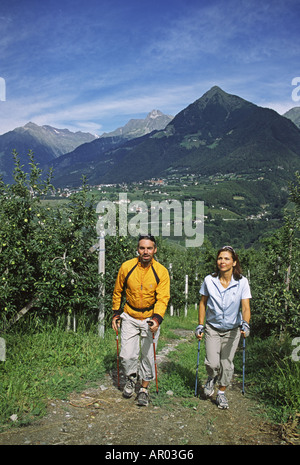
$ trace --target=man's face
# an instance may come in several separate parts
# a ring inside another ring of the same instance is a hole
[[[146,266],[151,262],[153,257],[157,250],[157,248],[154,242],[149,239],[141,239],[139,242],[137,250],[139,255],[140,261],[144,266]]]

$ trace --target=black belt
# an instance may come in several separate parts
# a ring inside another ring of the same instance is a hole
[[[133,306],[127,301],[126,300],[126,304],[132,309],[139,312],[145,312],[149,311],[153,309],[155,304],[153,304],[149,307],[145,308],[137,308]]]

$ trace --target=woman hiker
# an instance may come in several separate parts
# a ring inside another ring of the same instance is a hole
[[[251,293],[248,280],[242,275],[238,256],[231,246],[224,246],[217,253],[215,272],[205,277],[200,290],[201,298],[199,308],[199,324],[196,329],[195,334],[198,340],[202,339],[205,330],[205,337],[206,353],[205,364],[208,378],[204,388],[204,394],[208,397],[213,396],[215,384],[219,385],[216,402],[220,409],[229,409],[228,402],[225,393],[226,388],[230,383],[234,370],[233,360],[237,349],[241,334],[246,338],[250,333],[249,321],[250,317],[250,303]]]

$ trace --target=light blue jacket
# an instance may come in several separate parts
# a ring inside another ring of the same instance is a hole
[[[233,276],[229,285],[226,289],[223,287],[218,277],[213,277],[211,274],[205,277],[200,290],[200,294],[208,297],[206,313],[206,322],[218,330],[229,330],[238,327],[241,323],[241,314],[240,307],[242,299],[247,299],[252,297],[248,280],[244,276],[239,280],[236,281]]]

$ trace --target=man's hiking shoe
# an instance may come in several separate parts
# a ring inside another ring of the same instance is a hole
[[[143,406],[148,406],[149,402],[149,397],[148,390],[145,388],[141,387],[139,392],[138,395],[138,405]]]
[[[226,399],[225,393],[223,394],[224,393],[220,394],[220,392],[217,396],[216,401],[218,408],[223,409],[228,409],[229,407],[227,397]]]
[[[216,378],[214,378],[208,377],[207,381],[204,387],[204,393],[207,397],[211,397],[212,396],[214,392],[214,388],[216,380]]]
[[[132,376],[129,376],[123,390],[123,395],[124,397],[129,398],[133,395],[135,391],[136,381],[137,381],[136,377]]]

